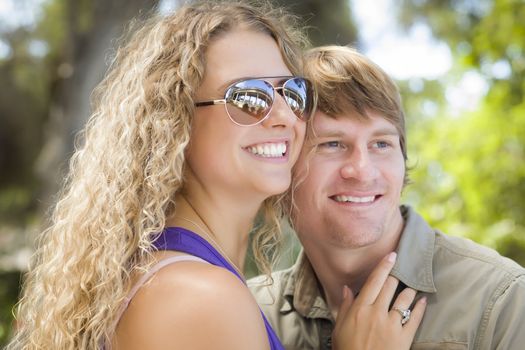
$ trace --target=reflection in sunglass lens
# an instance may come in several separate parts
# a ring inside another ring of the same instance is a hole
[[[249,79],[237,82],[228,88],[225,95],[226,109],[232,120],[238,124],[243,125],[252,125],[256,124],[265,118],[271,111],[275,96],[275,91],[282,95],[285,101],[295,115],[300,119],[306,121],[310,117],[312,104],[310,100],[312,96],[311,88],[309,83],[306,79],[299,77],[295,77],[285,81],[282,86],[274,88],[272,84],[262,79]]]
[[[283,86],[283,96],[291,109],[295,114],[299,118],[305,120],[309,117],[309,113],[307,105],[308,103],[308,96],[309,90],[308,83],[305,79],[301,78],[292,78],[285,82]]]
[[[225,97],[227,102],[226,107],[228,112],[233,120],[242,125],[251,125],[256,123],[265,117],[270,111],[274,98],[272,85],[265,81],[252,79],[239,82],[230,87],[227,92]]]

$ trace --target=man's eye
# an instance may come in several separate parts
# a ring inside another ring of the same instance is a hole
[[[318,147],[325,148],[338,148],[343,147],[342,143],[338,141],[327,141],[329,142],[320,143],[318,146]]]
[[[384,141],[378,141],[373,144],[373,147],[381,149],[390,147],[390,144],[388,142]]]

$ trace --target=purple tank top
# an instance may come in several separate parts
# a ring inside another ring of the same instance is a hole
[[[235,275],[245,284],[244,279],[239,275],[235,269],[215,248],[204,239],[195,233],[186,229],[179,227],[168,227],[154,240],[153,245],[159,250],[174,250],[187,253],[201,258],[209,263],[226,269]],[[284,348],[262,311],[261,311],[268,337],[271,350],[284,350]]]

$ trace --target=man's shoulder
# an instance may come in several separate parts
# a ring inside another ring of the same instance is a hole
[[[458,271],[463,271],[467,270],[472,273],[487,277],[518,280],[525,278],[525,269],[514,261],[501,255],[494,249],[484,246],[466,238],[448,235],[436,230],[434,262],[440,265],[458,265]]]
[[[450,342],[460,344],[465,344],[466,348],[490,348],[521,349],[523,342],[521,326],[525,320],[525,316],[522,310],[525,303],[525,269],[517,263],[501,255],[495,250],[465,238],[445,234],[433,228],[415,213],[411,211],[409,219],[413,225],[405,238],[405,244],[413,249],[405,249],[405,259],[413,263],[406,266],[413,267],[414,280],[430,281],[434,290],[426,293],[428,300],[426,312],[415,339],[415,343],[426,344],[444,344]]]
[[[278,299],[282,299],[287,288],[292,281],[293,277],[294,268],[293,266],[286,269],[273,272],[270,276],[266,275],[262,275],[252,278],[247,281],[247,284],[259,303],[273,303]]]

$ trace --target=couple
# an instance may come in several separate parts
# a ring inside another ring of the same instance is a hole
[[[399,197],[406,180],[404,118],[396,86],[379,68],[351,49],[340,47],[317,48],[303,55],[304,38],[282,10],[233,2],[210,2],[188,3],[169,16],[151,19],[118,53],[111,70],[95,92],[95,110],[83,134],[83,143],[71,160],[70,173],[53,214],[52,226],[45,231],[24,285],[23,297],[17,309],[19,329],[7,349],[283,349],[326,349],[401,349],[416,348],[439,349],[513,349],[523,342],[524,271],[520,267],[477,245],[433,231],[412,209],[399,206]],[[279,239],[281,220],[288,215],[305,249],[292,269],[273,274],[273,282],[262,278],[249,282],[260,305],[247,288],[242,271],[251,229],[255,260],[267,274]]]

